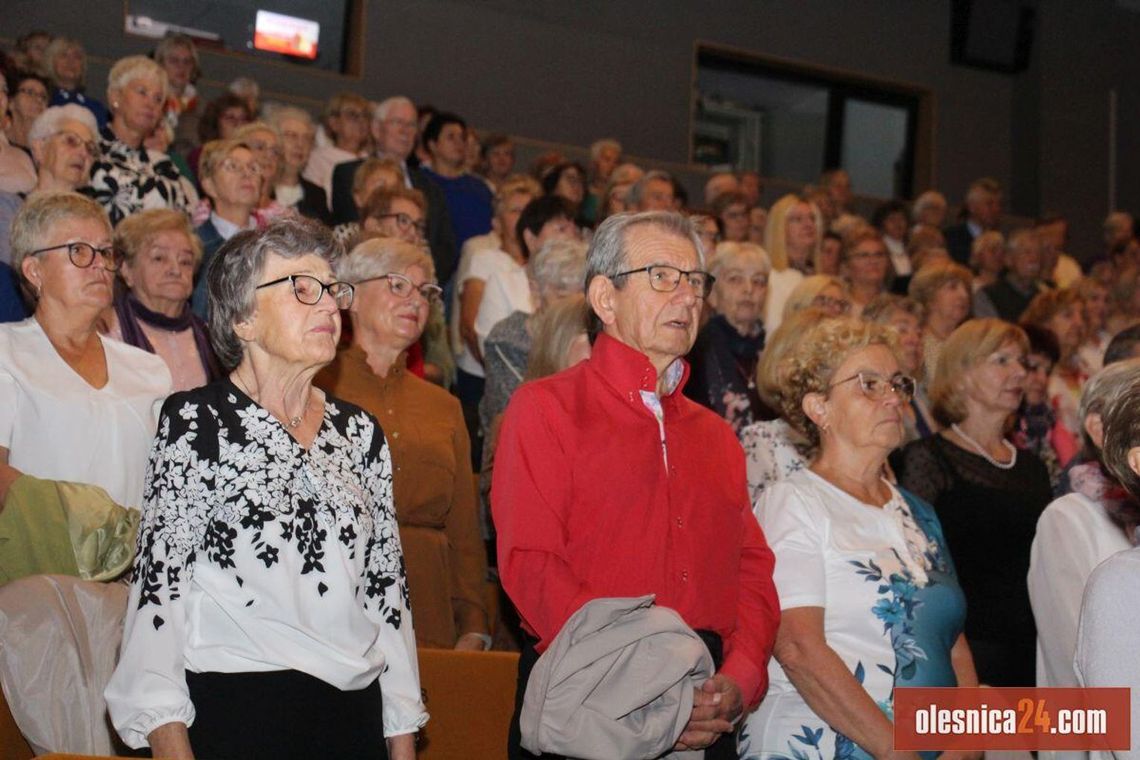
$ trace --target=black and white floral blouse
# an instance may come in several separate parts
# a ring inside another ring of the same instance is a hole
[[[108,124],[100,131],[99,154],[93,164],[90,185],[83,190],[105,208],[114,226],[124,218],[146,209],[167,208],[189,212],[198,202],[198,194],[190,178],[184,177],[166,154],[149,151],[144,147],[133,148],[118,140]]]
[[[413,628],[393,502],[391,458],[376,418],[350,404],[327,397],[322,426],[310,449],[303,449],[275,418],[227,379],[170,397],[164,406],[148,467],[136,563],[120,661],[105,693],[114,725],[130,747],[143,747],[151,730],[168,722],[192,723],[194,714],[184,672],[246,672],[291,669],[311,674],[342,690],[358,690],[381,678],[384,732],[389,736],[415,731],[428,719],[421,701]]]

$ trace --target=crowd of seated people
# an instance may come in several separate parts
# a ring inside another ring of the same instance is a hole
[[[968,185],[957,221],[937,189],[858,213],[850,176],[840,167],[767,204],[757,171],[711,173],[699,197],[666,172],[626,161],[616,139],[599,139],[583,164],[555,152],[518,168],[510,135],[476,133],[460,115],[395,95],[377,103],[349,91],[332,94],[319,116],[292,105],[263,102],[250,79],[207,101],[194,85],[202,65],[192,38],[170,34],[152,52],[115,61],[105,82],[89,81],[82,43],[36,31],[0,60],[0,417],[0,505],[30,520],[41,481],[75,483],[143,516],[122,667],[108,690],[112,718],[127,743],[179,751],[187,745],[230,749],[223,695],[232,688],[251,699],[352,691],[381,677],[385,713],[359,731],[387,737],[391,757],[409,757],[406,736],[425,720],[414,686],[415,646],[479,651],[520,646],[518,619],[488,603],[496,589],[492,476],[499,425],[517,387],[589,360],[594,336],[582,282],[593,231],[616,214],[673,211],[700,242],[705,291],[682,394],[723,420],[738,440],[750,501],[775,555],[782,614],[768,696],[740,729],[739,756],[801,755],[807,726],[827,729],[813,748],[840,753],[845,740],[876,756],[890,735],[890,690],[897,685],[1073,686],[1080,594],[1097,563],[1138,543],[1140,505],[1105,461],[1104,411],[1140,374],[1140,248],[1131,214],[1116,210],[1103,221],[1103,249],[1069,251],[1066,219],[1056,214],[1016,227],[1003,214],[1001,185],[986,177]],[[905,589],[876,590],[870,565],[829,568],[832,535],[847,535],[870,558],[889,555]],[[324,683],[205,679],[177,660],[243,674],[255,657],[311,673]],[[333,581],[347,584],[358,569],[374,586],[365,595],[315,583],[290,596],[279,576],[335,566]],[[317,656],[302,639],[338,600],[343,651]],[[933,621],[882,619],[875,606],[887,596]],[[333,703],[323,715],[340,726],[373,702]],[[346,516],[335,499],[375,498],[366,518]],[[314,521],[325,521],[335,551],[304,543]],[[645,270],[659,294],[676,267],[649,265]],[[273,604],[273,626],[240,606]],[[253,621],[238,635],[220,623],[230,614]],[[271,458],[282,457],[306,473],[291,481]],[[370,636],[377,642],[364,658],[346,654]],[[178,494],[193,480],[202,504]]]

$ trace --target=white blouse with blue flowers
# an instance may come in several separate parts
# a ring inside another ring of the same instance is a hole
[[[825,639],[888,717],[892,719],[894,686],[956,686],[949,652],[963,629],[966,605],[933,510],[923,502],[890,486],[892,497],[881,509],[864,504],[809,470],[802,470],[770,486],[757,501],[756,512],[777,560],[774,575],[782,610],[803,607],[823,607]],[[843,760],[870,756],[814,713],[797,691],[775,658],[769,664],[770,688],[758,710],[747,718],[739,738],[740,758],[786,758],[790,760]]]

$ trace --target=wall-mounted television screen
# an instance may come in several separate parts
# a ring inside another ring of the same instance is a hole
[[[255,56],[287,61],[335,72],[344,72],[346,62],[346,36],[353,0],[127,0],[126,31],[158,40],[170,32],[189,34],[203,47],[248,53]]]
[[[256,16],[253,45],[256,50],[279,53],[311,60],[317,58],[320,33],[320,23],[310,20],[258,9]]]

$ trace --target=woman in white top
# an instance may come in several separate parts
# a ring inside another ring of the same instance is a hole
[[[421,700],[407,585],[393,502],[392,463],[384,435],[374,417],[315,388],[311,378],[334,358],[340,331],[340,310],[352,306],[353,286],[333,280],[331,264],[340,250],[328,229],[311,221],[277,220],[262,231],[241,231],[222,247],[208,275],[212,341],[229,377],[201,388],[172,395],[164,407],[150,459],[137,558],[120,660],[105,693],[111,718],[121,737],[134,748],[150,745],[156,757],[310,758],[335,757],[413,759],[415,732],[427,719]]]
[[[1078,683],[1085,687],[1129,687],[1134,695],[1140,687],[1140,658],[1135,657],[1140,644],[1140,603],[1135,591],[1140,581],[1140,547],[1113,555],[1094,570],[1086,584],[1077,637],[1074,665]],[[1107,402],[1102,413],[1104,438],[1102,456],[1106,469],[1125,489],[1132,499],[1140,499],[1140,375],[1132,374],[1129,383]],[[1113,752],[1114,757],[1129,760],[1138,756],[1139,741],[1134,731],[1130,750]],[[1131,726],[1140,725],[1140,698],[1131,700]]]
[[[536,199],[527,204],[519,216],[515,231],[522,258],[522,264],[516,259],[509,264],[497,266],[487,277],[474,322],[474,329],[478,345],[479,356],[483,356],[486,338],[496,325],[515,311],[533,313],[535,306],[525,267],[526,261],[546,243],[553,240],[580,240],[569,202],[559,196],[548,195]],[[492,252],[483,251],[485,258]]]
[[[155,431],[158,407],[171,389],[171,376],[161,358],[99,335],[100,317],[111,304],[113,275],[122,262],[112,245],[111,228],[105,212],[97,203],[73,193],[37,193],[24,204],[12,224],[13,268],[36,305],[32,318],[0,326],[0,501],[20,473],[46,479],[78,482],[102,487],[115,502],[127,507],[141,505],[146,455]]]
[[[769,331],[775,330],[783,318],[785,301],[796,286],[811,269],[819,247],[823,226],[822,218],[819,209],[805,197],[789,194],[778,200],[769,210],[765,233],[765,249],[771,258],[772,268],[769,278],[769,288],[763,322]]]
[[[1079,685],[1072,667],[1080,607],[1087,579],[1094,568],[1110,556],[1136,544],[1135,528],[1140,522],[1140,506],[1104,468],[1101,457],[1104,435],[1102,413],[1108,401],[1118,395],[1140,376],[1140,358],[1109,365],[1085,385],[1080,404],[1080,417],[1083,421],[1081,453],[1065,471],[1061,485],[1065,493],[1050,504],[1039,518],[1031,550],[1028,584],[1029,593],[1037,628],[1037,686],[1071,687]]]
[[[745,452],[747,478],[751,503],[755,504],[760,496],[771,484],[805,468],[815,454],[815,447],[804,434],[792,427],[784,416],[775,419],[756,422],[742,428],[739,436]],[[776,331],[769,336],[756,370],[757,391],[765,406],[781,414],[783,390],[785,386],[785,359],[794,349],[807,329],[832,315],[819,308],[811,307],[790,314]]]
[[[770,688],[758,710],[747,718],[739,740],[740,757],[918,757],[893,750],[893,690],[895,686],[953,687],[978,685],[964,635],[965,603],[938,521],[929,505],[891,485],[883,476],[887,456],[903,439],[902,409],[914,391],[914,380],[900,372],[891,334],[883,327],[846,318],[825,320],[806,331],[788,358],[783,403],[785,413],[820,449],[811,466],[769,487],[756,505],[757,515],[777,559],[774,577],[781,601],[781,621],[769,670]]]

